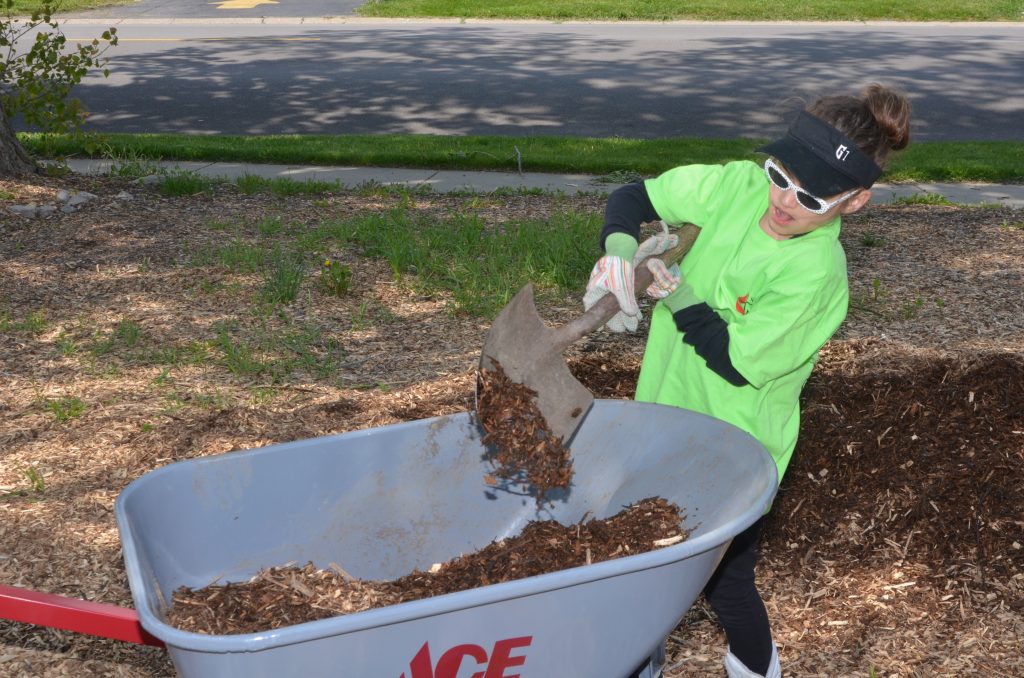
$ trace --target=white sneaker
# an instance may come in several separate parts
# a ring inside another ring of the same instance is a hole
[[[777,649],[773,646],[772,654],[769,666],[766,673],[763,677],[759,674],[755,673],[748,668],[734,655],[729,651],[726,656],[725,661],[725,669],[729,678],[781,678],[781,666],[778,658]]]

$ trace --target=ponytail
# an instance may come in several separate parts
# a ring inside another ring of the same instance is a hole
[[[820,99],[807,108],[808,112],[837,128],[853,141],[880,166],[884,167],[891,153],[905,148],[910,142],[910,102],[902,93],[873,82],[863,90],[860,97],[846,96],[831,96]]]

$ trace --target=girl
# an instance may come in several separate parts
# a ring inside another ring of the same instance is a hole
[[[762,167],[747,160],[712,166],[682,166],[647,181],[624,186],[609,195],[600,243],[606,253],[594,266],[585,300],[587,307],[608,291],[617,296],[622,312],[608,324],[611,330],[635,329],[639,313],[631,280],[641,224],[661,220],[670,224],[695,223],[702,231],[680,267],[669,270],[656,258],[647,264],[656,278],[646,293],[661,300],[654,308],[635,399],[696,410],[731,423],[755,436],[773,456],[781,480],[795,447],[799,426],[799,396],[821,348],[837,329],[847,313],[848,292],[845,255],[838,240],[841,216],[862,209],[891,152],[908,146],[910,105],[903,95],[873,83],[858,96],[823,97],[798,114],[785,136],[758,150],[769,155]],[[781,677],[781,670],[765,607],[753,579],[762,518],[734,539],[704,591],[728,637],[725,669],[730,678]]]

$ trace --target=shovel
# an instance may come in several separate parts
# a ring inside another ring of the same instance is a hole
[[[499,364],[511,381],[526,386],[537,393],[537,405],[554,437],[567,446],[594,402],[593,394],[572,375],[563,357],[563,351],[579,339],[602,326],[620,310],[614,294],[607,294],[582,315],[568,323],[554,328],[546,326],[535,308],[532,284],[524,286],[494,320],[484,345],[479,366],[482,370],[493,370],[495,362]],[[657,256],[668,266],[680,262],[699,234],[699,228],[691,224],[686,224],[675,232],[678,237],[678,245]],[[653,275],[642,261],[635,268],[635,289],[644,290],[653,280]]]

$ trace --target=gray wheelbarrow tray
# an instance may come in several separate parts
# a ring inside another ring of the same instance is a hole
[[[776,491],[776,467],[762,446],[747,434],[718,420],[677,408],[627,401],[598,400],[572,443],[576,475],[569,491],[544,508],[514,488],[494,488],[484,481],[490,469],[476,424],[470,412],[179,462],[141,476],[119,495],[115,508],[133,600],[144,629],[166,644],[179,674],[184,677],[349,676],[356,678],[546,678],[562,676],[622,678],[655,651],[699,594],[732,538],[766,512]],[[165,623],[165,611],[175,589],[246,580],[261,569],[291,562],[327,567],[334,562],[359,579],[391,579],[484,547],[492,541],[518,533],[531,520],[552,518],[566,524],[614,515],[625,505],[650,496],[662,496],[683,508],[691,538],[666,548],[591,565],[259,633],[219,636],[181,631]]]

